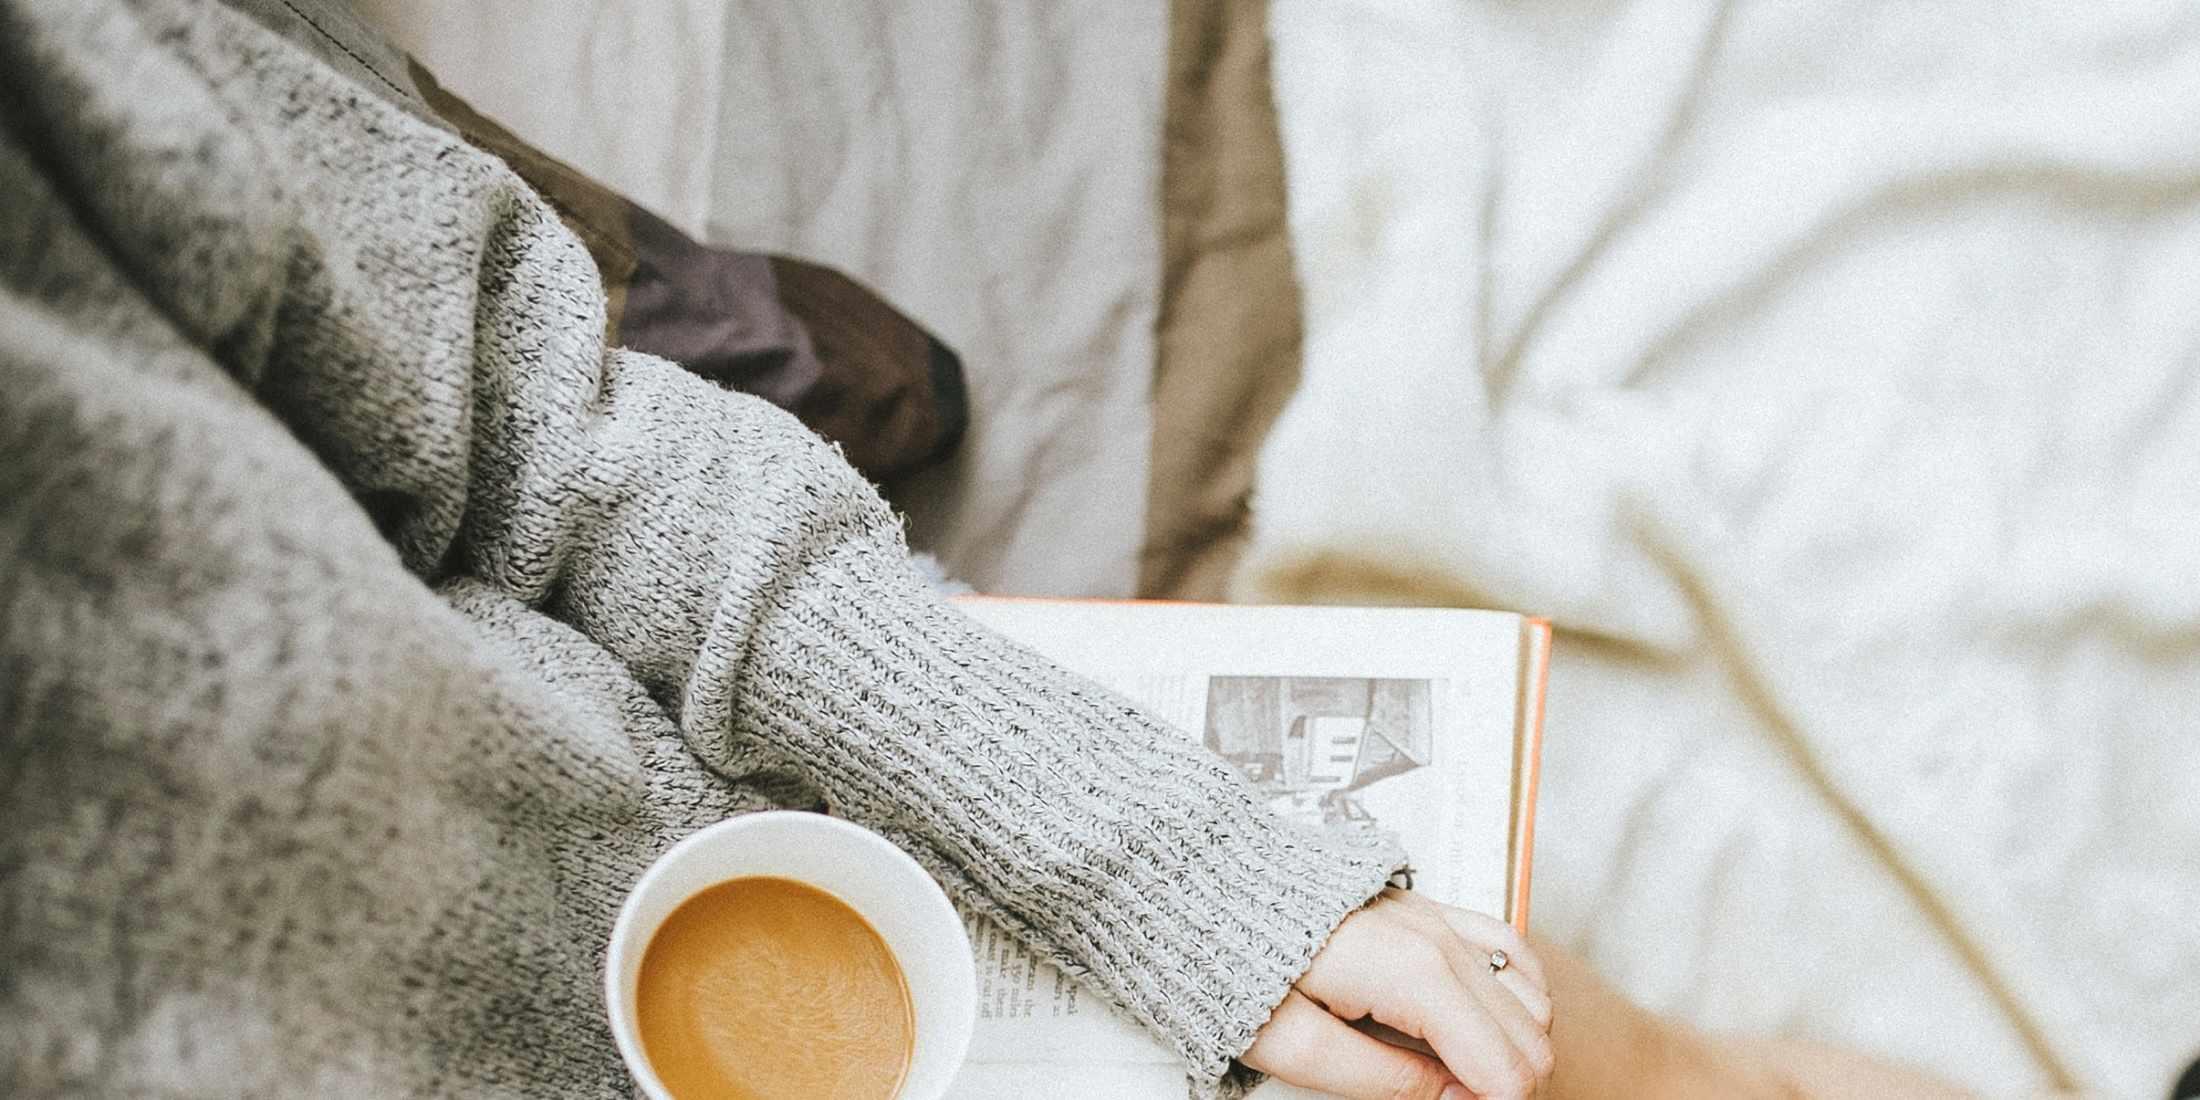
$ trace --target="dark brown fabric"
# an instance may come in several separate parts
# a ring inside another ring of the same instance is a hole
[[[781,304],[797,325],[806,330],[817,363],[826,365],[827,378],[787,405],[808,423],[834,425],[828,437],[862,441],[845,445],[851,463],[880,479],[903,475],[947,458],[967,428],[968,402],[959,358],[948,348],[855,281],[832,269],[779,255],[770,260]],[[862,370],[832,371],[836,363],[865,364]]]
[[[634,257],[617,338],[625,346],[669,359],[723,386],[763,397],[793,412],[821,435],[840,444],[850,463],[878,482],[906,475],[945,458],[964,435],[968,409],[959,359],[947,347],[863,286],[833,269],[795,259],[706,247],[637,206],[629,210],[627,240]]]
[[[1150,483],[1139,579],[1141,596],[1220,600],[1246,540],[1255,459],[1261,443],[1298,383],[1301,333],[1299,297],[1286,228],[1282,152],[1269,74],[1265,0],[1172,0],[1163,148],[1163,283],[1158,336]]]
[[[967,427],[968,407],[960,360],[950,349],[869,290],[838,272],[804,261],[706,246],[570,166],[540,151],[443,88],[415,61],[410,75],[432,110],[473,144],[501,158],[546,199],[588,247],[602,275],[610,305],[608,338],[621,345],[668,359],[723,386],[765,398],[794,413],[819,434],[841,445],[849,462],[876,482],[901,477],[951,454]]]

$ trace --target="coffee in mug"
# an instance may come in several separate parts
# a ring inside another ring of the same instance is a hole
[[[800,1097],[857,1100],[939,1100],[947,1094],[967,1050],[976,1017],[975,967],[967,934],[944,893],[914,860],[884,839],[844,820],[813,813],[776,811],[731,818],[687,837],[653,863],[630,892],[613,927],[605,978],[608,1016],[620,1054],[649,1100]]]
[[[914,1017],[905,977],[883,939],[858,912],[824,891],[787,878],[751,876],[712,885],[681,904],[656,931],[642,958],[635,1009],[645,1058],[674,1096],[759,1100],[799,1097],[892,1100],[908,1069],[914,1042]]]

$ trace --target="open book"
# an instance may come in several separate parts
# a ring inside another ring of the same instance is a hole
[[[1544,621],[1500,612],[1389,608],[1283,607],[965,597],[956,604],[978,621],[1140,704],[1239,767],[1278,812],[1311,822],[1361,821],[1396,834],[1409,856],[1415,889],[1438,900],[1498,915],[1525,929],[1543,696],[1551,632]],[[1179,1100],[1184,1094],[1183,1069],[1166,1047],[989,923],[973,919],[970,930],[978,961],[980,1015],[968,1063],[952,1094],[958,1100],[1042,1096]],[[1272,1082],[1257,1093],[1266,1100],[1312,1095]]]

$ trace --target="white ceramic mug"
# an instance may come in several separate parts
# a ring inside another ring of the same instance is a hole
[[[914,1013],[914,1049],[897,1100],[940,1100],[966,1057],[977,1010],[972,948],[960,919],[941,890],[914,860],[879,836],[846,821],[814,813],[775,811],[738,816],[703,829],[677,843],[646,870],[625,900],[613,930],[606,971],[606,995],[611,1027],[628,1070],[651,1100],[673,1100],[645,1058],[635,1014],[639,972],[645,949],[665,919],[681,904],[709,887],[737,877],[764,876],[791,879],[827,892],[857,911],[878,932],[902,969]]]

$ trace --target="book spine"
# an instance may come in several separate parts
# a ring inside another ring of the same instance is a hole
[[[1552,639],[1551,627],[1547,619],[1530,618],[1523,621],[1519,724],[1516,734],[1515,787],[1515,811],[1511,849],[1512,878],[1507,890],[1507,920],[1524,935],[1528,929],[1536,808],[1539,784],[1543,721]]]

